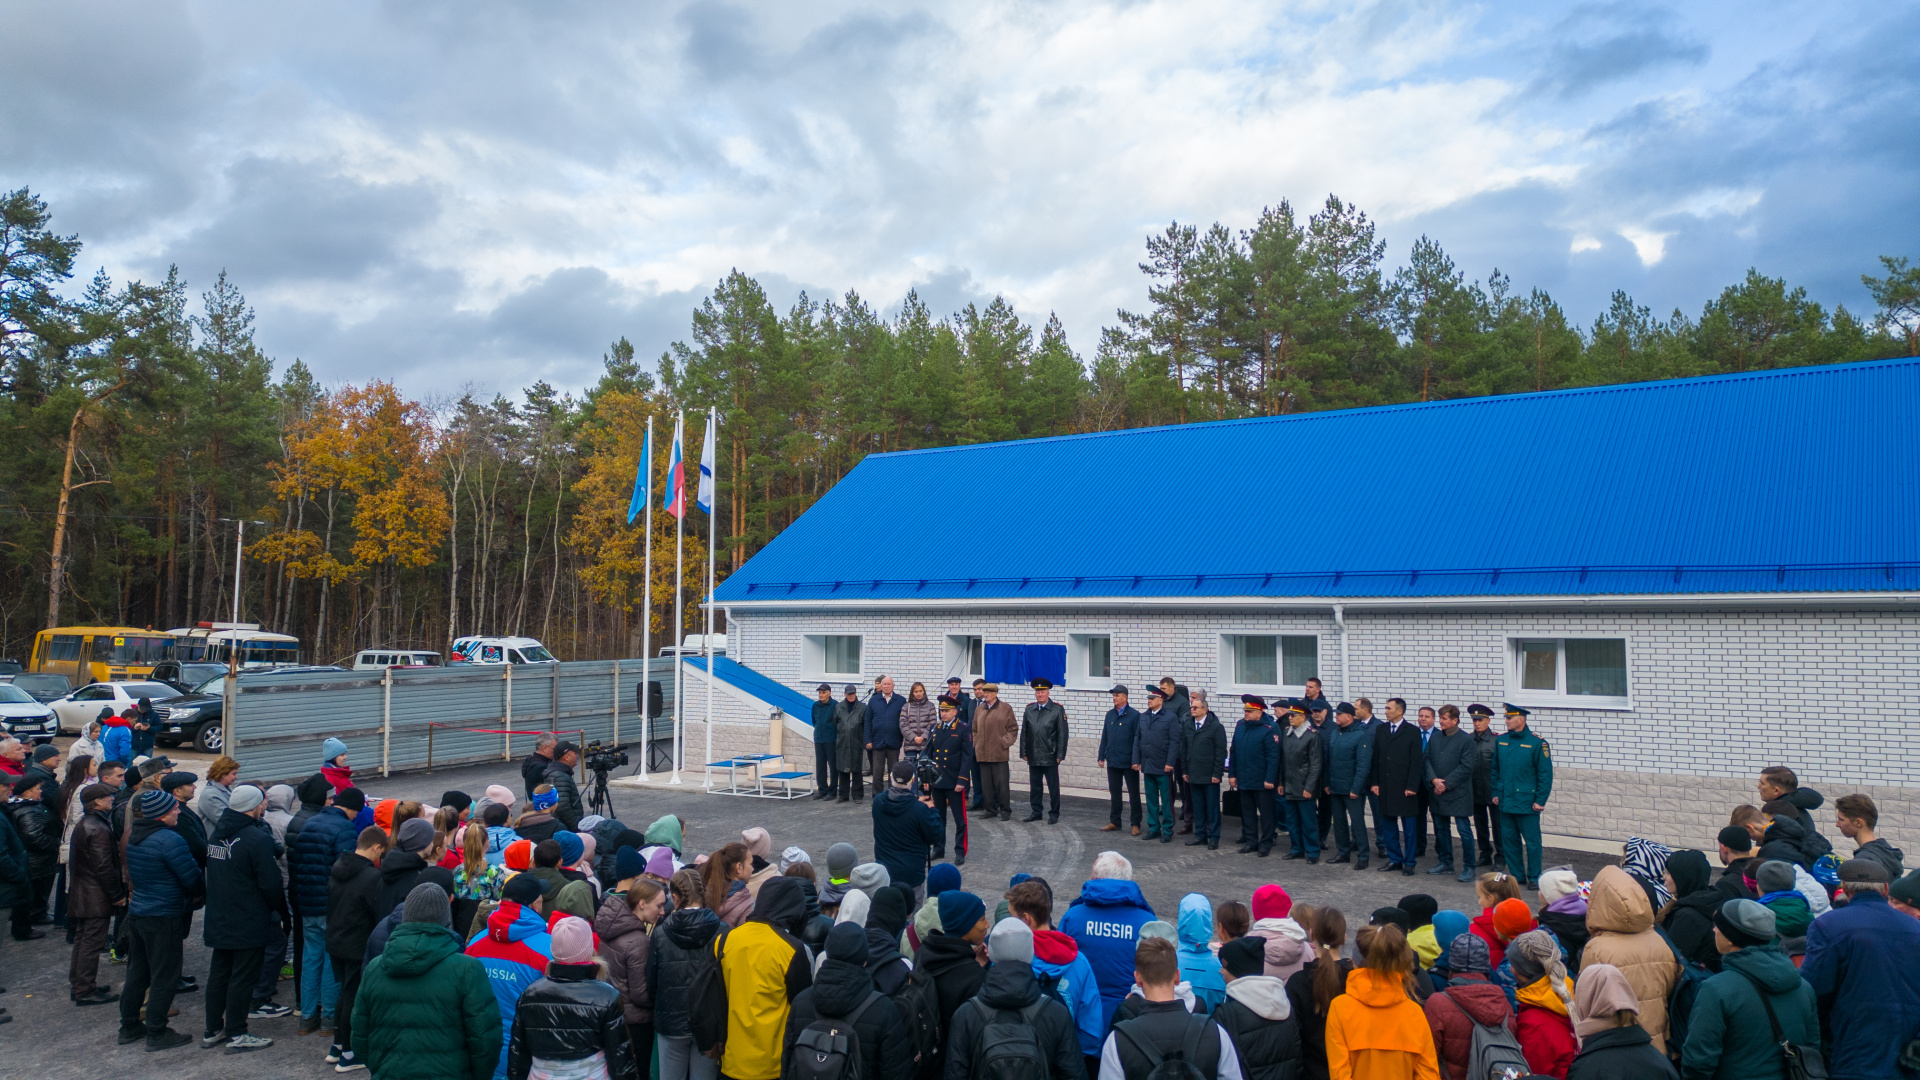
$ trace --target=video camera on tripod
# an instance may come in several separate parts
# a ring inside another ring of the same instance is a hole
[[[629,763],[629,756],[620,745],[603,746],[600,742],[596,741],[587,745],[582,752],[583,765],[589,772],[604,773]]]
[[[592,778],[588,782],[588,809],[592,813],[607,817],[614,817],[608,782],[608,773],[615,768],[628,764],[629,756],[619,744],[604,745],[597,741],[587,745],[582,751],[582,764]]]

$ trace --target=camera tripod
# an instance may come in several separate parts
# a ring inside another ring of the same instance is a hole
[[[588,810],[590,814],[595,814],[608,818],[615,818],[608,783],[608,769],[595,768],[589,770],[591,777],[588,781]]]

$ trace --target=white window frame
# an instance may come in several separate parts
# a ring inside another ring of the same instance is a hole
[[[1283,678],[1286,668],[1284,639],[1297,637],[1314,639],[1316,643],[1316,662],[1318,657],[1320,635],[1314,631],[1247,630],[1241,631],[1221,632],[1218,636],[1218,689],[1221,694],[1238,694],[1251,693],[1266,696],[1304,696],[1305,688],[1304,683],[1292,685],[1282,683],[1264,684],[1238,682],[1235,677],[1234,639],[1245,637],[1272,637],[1276,639],[1276,676]]]
[[[1093,690],[1103,692],[1110,690],[1116,681],[1113,671],[1113,634],[1104,630],[1067,634],[1066,683],[1067,689]],[[1090,642],[1095,639],[1105,639],[1108,647],[1108,674],[1096,676],[1089,673],[1089,654]]]
[[[984,677],[984,647],[988,640],[983,633],[949,632],[943,638],[944,670],[942,688],[946,677],[958,677],[962,679],[964,689],[971,693],[971,684],[974,679]],[[968,654],[968,642],[974,639],[980,639],[982,651],[980,670],[969,670],[971,658]]]
[[[1632,711],[1634,641],[1630,634],[1510,634],[1505,639],[1506,701],[1532,708],[1561,708],[1606,711]],[[1566,642],[1583,640],[1620,641],[1624,643],[1627,694],[1619,697],[1571,694],[1566,692]],[[1523,689],[1522,654],[1523,642],[1556,642],[1556,689],[1552,691]]]
[[[808,680],[831,681],[836,679],[857,681],[864,674],[867,655],[862,634],[841,634],[811,633],[802,635],[801,650],[802,678]],[[859,641],[859,672],[830,672],[825,669],[826,638],[850,637]]]

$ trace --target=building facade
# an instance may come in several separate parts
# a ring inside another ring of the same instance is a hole
[[[1634,834],[1705,851],[1766,766],[1785,765],[1828,798],[1863,791],[1880,803],[1883,835],[1920,864],[1920,414],[1920,360],[1888,362],[1158,429],[871,457],[717,591],[728,618],[730,659],[797,691],[893,676],[902,694],[918,679],[937,695],[948,676],[992,676],[998,646],[1047,646],[1066,655],[1058,690],[1073,731],[1065,784],[1105,791],[1093,754],[1113,682],[1141,690],[1164,675],[1216,695],[1216,711],[1230,726],[1243,691],[1290,697],[1317,675],[1331,700],[1403,698],[1415,707],[1522,702],[1553,749],[1557,782],[1542,825],[1549,834],[1614,842]],[[716,749],[767,743],[766,717],[715,712]],[[947,505],[972,484],[995,498],[960,521],[906,509]],[[1850,850],[1824,809],[1815,815],[1840,852]],[[1004,687],[1016,711],[1033,697],[1024,686]]]

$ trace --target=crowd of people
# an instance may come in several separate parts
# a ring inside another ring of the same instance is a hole
[[[1118,851],[1101,851],[1069,900],[1041,876],[1016,872],[1003,888],[971,889],[947,851],[941,792],[964,788],[968,755],[939,761],[958,703],[945,699],[913,758],[891,760],[873,801],[870,858],[845,839],[813,855],[757,826],[701,851],[675,814],[638,828],[583,811],[573,777],[579,749],[544,735],[523,764],[521,790],[445,791],[436,804],[365,797],[339,740],[326,740],[320,769],[297,786],[242,783],[240,763],[222,756],[201,781],[161,757],[122,762],[0,745],[13,791],[0,825],[0,898],[17,939],[67,928],[73,1005],[119,1004],[119,1042],[160,1052],[196,1041],[170,1024],[182,992],[204,996],[200,1046],[237,1055],[272,1044],[248,1022],[296,1017],[300,1034],[327,1033],[325,1060],[339,1073],[473,1080],[976,1080],[1136,1080],[1174,1075],[1255,1079],[1552,1076],[1571,1080],[1913,1076],[1920,1050],[1920,877],[1877,832],[1878,807],[1862,793],[1833,800],[1830,822],[1856,849],[1841,859],[1812,813],[1828,804],[1786,768],[1768,768],[1716,837],[1714,855],[1629,837],[1619,860],[1584,880],[1571,868],[1490,868],[1472,875],[1476,904],[1452,911],[1422,892],[1354,917],[1270,881],[1228,897],[1188,892],[1163,919]],[[1295,853],[1313,859],[1315,774],[1286,745],[1314,739],[1311,700],[1284,703],[1285,733],[1251,700],[1229,754],[1259,758],[1258,770],[1235,775],[1257,853],[1268,803],[1284,799]],[[1357,775],[1411,800],[1417,732],[1396,704],[1375,735],[1357,737],[1359,711],[1334,710],[1334,789],[1358,815]],[[1434,801],[1473,788],[1472,769],[1431,748],[1466,735],[1445,707],[1419,767]],[[1496,753],[1499,798],[1545,803],[1546,772],[1516,779]],[[1127,758],[1106,738],[1101,760],[1153,765],[1154,729],[1134,720]],[[181,971],[183,949],[196,921],[212,954],[204,986]],[[1375,838],[1399,869],[1419,837],[1398,830]],[[1156,834],[1172,834],[1174,809],[1147,786]],[[1515,754],[1547,755],[1509,710]],[[118,992],[99,981],[102,954],[127,966]],[[1351,823],[1337,849],[1365,855],[1368,833]],[[1175,773],[1200,790],[1210,785],[1181,749]],[[1203,789],[1193,799],[1197,839],[1213,821]],[[296,1007],[274,1002],[283,973],[296,981]],[[1193,731],[1219,726],[1196,693]],[[1471,824],[1457,826],[1466,866],[1474,866]],[[58,880],[56,907],[36,908]]]
[[[1479,868],[1509,868],[1531,889],[1541,873],[1540,815],[1552,794],[1551,748],[1526,726],[1529,709],[1505,704],[1505,731],[1493,731],[1493,709],[1479,703],[1468,706],[1466,728],[1455,705],[1423,706],[1410,718],[1404,698],[1390,698],[1380,718],[1368,698],[1330,705],[1317,678],[1306,679],[1306,697],[1269,702],[1258,694],[1241,695],[1242,715],[1229,733],[1204,690],[1191,690],[1168,677],[1144,688],[1145,712],[1133,707],[1129,687],[1113,685],[1094,758],[1109,780],[1109,832],[1130,827],[1133,837],[1166,843],[1183,834],[1188,845],[1219,849],[1224,804],[1237,804],[1242,854],[1270,856],[1283,830],[1289,839],[1285,858],[1367,867],[1377,853],[1381,871],[1413,875],[1432,838],[1436,859],[1426,872],[1471,881]],[[969,694],[955,676],[935,700],[920,681],[901,697],[892,678],[881,675],[865,700],[851,683],[835,701],[831,684],[819,684],[811,711],[817,799],[859,802],[870,779],[877,795],[884,791],[888,772],[904,756],[927,764],[944,847],[949,819],[956,865],[966,863],[968,813],[1011,821],[1010,760],[1016,751],[1027,767],[1030,811],[1024,821],[1058,824],[1061,764],[1068,758],[1068,721],[1046,678],[1031,681],[1034,698],[1017,722],[997,683],[977,678]]]

